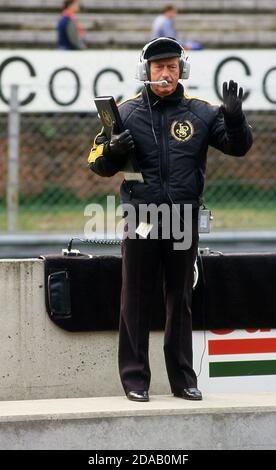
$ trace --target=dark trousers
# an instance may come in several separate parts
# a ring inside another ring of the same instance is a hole
[[[122,277],[121,306],[119,332],[119,349],[118,353],[120,378],[126,394],[131,390],[149,390],[151,375],[148,353],[149,349],[150,317],[158,270],[161,262],[163,273],[163,288],[166,311],[166,320],[164,336],[164,353],[167,372],[172,392],[176,391],[182,388],[197,386],[197,378],[193,368],[191,303],[192,297],[193,271],[198,245],[198,233],[196,224],[191,248],[187,250],[173,250],[173,239],[135,239],[125,238],[122,242]]]

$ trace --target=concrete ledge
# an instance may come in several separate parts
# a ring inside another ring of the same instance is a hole
[[[210,413],[214,414],[260,412],[276,412],[276,393],[234,394],[230,394],[220,393],[207,395],[203,400],[199,402],[180,399],[171,395],[158,395],[150,396],[150,402],[141,403],[129,400],[124,396],[103,397],[60,399],[12,401],[4,401],[0,402],[0,423],[6,422],[44,420],[57,420],[93,418],[143,416],[154,416],[203,414]]]
[[[0,449],[153,449],[276,449],[276,394],[268,393],[259,393],[255,394],[229,394],[207,395],[202,402],[187,401],[168,395],[152,395],[149,403],[130,402],[125,396],[73,399],[0,402]]]

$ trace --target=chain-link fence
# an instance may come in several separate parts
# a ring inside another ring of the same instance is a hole
[[[8,114],[0,114],[0,229],[2,233],[9,230],[35,232],[57,231],[62,232],[82,232],[87,219],[84,215],[84,208],[91,202],[105,203],[105,195],[110,194],[116,195],[116,202],[120,204],[119,187],[124,175],[120,173],[110,178],[101,178],[89,170],[87,160],[93,138],[101,127],[97,117],[88,113],[74,113],[31,114],[21,113],[20,118],[18,176],[18,206],[16,223],[12,230],[8,220],[7,196],[8,192],[8,158],[12,158],[9,147],[14,137],[12,133],[8,141]],[[276,111],[250,112],[246,113],[254,134],[254,145],[245,158],[235,158],[224,155],[213,149],[209,149],[205,195],[205,203],[213,211],[214,219],[212,229],[276,229]],[[11,197],[11,203],[17,204]]]

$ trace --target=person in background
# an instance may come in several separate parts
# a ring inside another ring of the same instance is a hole
[[[78,0],[65,0],[62,13],[57,26],[57,30],[58,36],[57,40],[59,49],[68,50],[81,50],[86,48],[84,41],[84,30],[81,25],[77,21],[75,15],[77,13],[80,11],[80,5]]]
[[[172,5],[166,5],[163,9],[162,14],[158,16],[154,21],[152,26],[152,30],[151,37],[153,39],[161,37],[170,37],[175,39],[179,41],[186,50],[199,50],[203,48],[200,43],[192,40],[187,40],[187,41],[179,39],[178,34],[175,27],[175,20],[177,13],[177,9]]]
[[[158,16],[154,21],[152,27],[152,39],[160,37],[171,37],[175,39],[177,38],[177,33],[175,27],[174,21],[176,17],[177,12],[176,8],[172,5],[168,5],[163,8],[162,14]]]

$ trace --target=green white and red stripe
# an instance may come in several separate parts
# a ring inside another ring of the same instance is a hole
[[[263,359],[261,358],[256,360],[256,357],[273,353],[276,353],[276,338],[270,337],[265,338],[248,338],[209,340],[208,343],[208,348],[209,358],[215,359],[215,356],[220,356],[219,361],[209,360],[209,376],[212,377],[249,376],[266,375],[276,375],[276,359],[271,358]],[[246,360],[225,360],[221,359],[228,355],[246,355]]]

